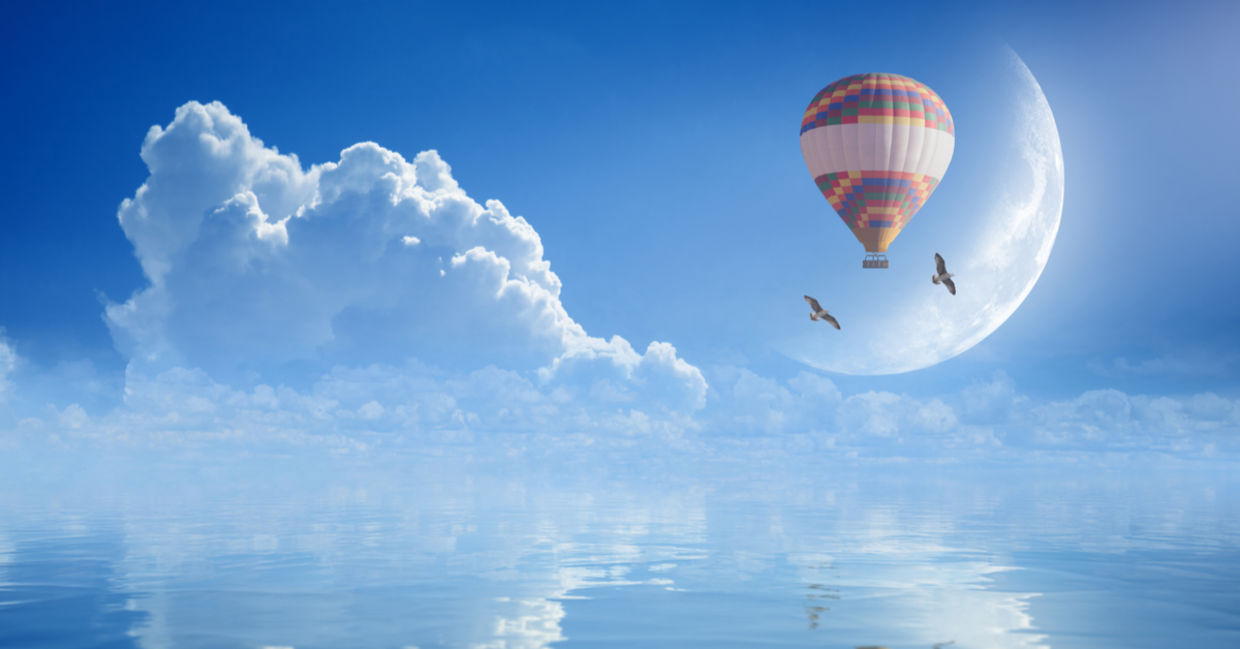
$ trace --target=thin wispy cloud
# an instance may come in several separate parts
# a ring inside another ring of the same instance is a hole
[[[1191,349],[1179,353],[1132,359],[1125,357],[1119,357],[1107,362],[1100,360],[1095,360],[1090,363],[1090,369],[1100,375],[1110,377],[1191,377],[1216,379],[1231,375],[1240,365],[1240,355],[1227,351],[1222,352]]]
[[[3,336],[3,330],[0,330],[0,402],[4,401],[10,389],[11,385],[9,378],[11,374],[15,371],[17,364],[17,356],[15,352],[9,345]]]

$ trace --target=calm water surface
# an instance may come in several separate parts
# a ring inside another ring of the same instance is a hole
[[[0,515],[0,647],[334,648],[353,647],[512,649],[622,647],[742,647],[1037,648],[1240,647],[1240,491],[1234,478],[1215,472],[1099,474],[1085,470],[914,473],[901,467],[808,474],[775,470],[752,474],[561,477],[547,471],[516,477],[478,468],[358,471],[347,477],[321,467],[276,478],[255,472],[167,473],[147,478],[65,475],[36,484],[4,481]]]

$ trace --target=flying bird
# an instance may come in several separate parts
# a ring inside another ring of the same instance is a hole
[[[935,252],[936,274],[932,276],[932,282],[937,285],[944,284],[952,295],[956,295],[956,288],[954,283],[951,278],[955,275],[946,271],[945,261],[941,255]]]
[[[809,318],[814,321],[823,320],[835,327],[838,330],[840,326],[837,320],[826,311],[828,310],[823,309],[819,303],[815,298],[805,295],[804,298],[807,302],[812,310]]]

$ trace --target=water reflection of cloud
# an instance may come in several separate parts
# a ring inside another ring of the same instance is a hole
[[[500,613],[494,627],[494,639],[487,642],[472,645],[472,649],[544,649],[554,642],[564,640],[560,623],[566,614],[562,603],[553,599],[534,598],[524,599],[514,599],[504,597],[496,600],[505,611]]]
[[[25,538],[16,537],[7,542],[0,536],[0,647],[41,646],[52,647],[105,646],[116,649],[139,649],[135,637],[147,620],[147,614],[133,605],[138,594],[126,590],[117,578],[119,560],[124,553],[123,540],[109,530],[95,530],[86,534],[67,533],[62,530],[42,530]]]

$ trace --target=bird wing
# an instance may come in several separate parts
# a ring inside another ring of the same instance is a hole
[[[825,321],[829,323],[833,326],[838,330],[841,328],[836,318],[828,314],[821,316]]]
[[[954,283],[952,279],[948,278],[943,280],[943,282],[946,286],[951,294],[954,295],[956,294],[956,288]]]
[[[935,258],[937,274],[941,275],[947,272],[945,265],[945,261],[941,255],[936,252],[935,254]]]
[[[804,298],[808,303],[811,308],[816,313],[824,310],[816,299],[805,294]]]

